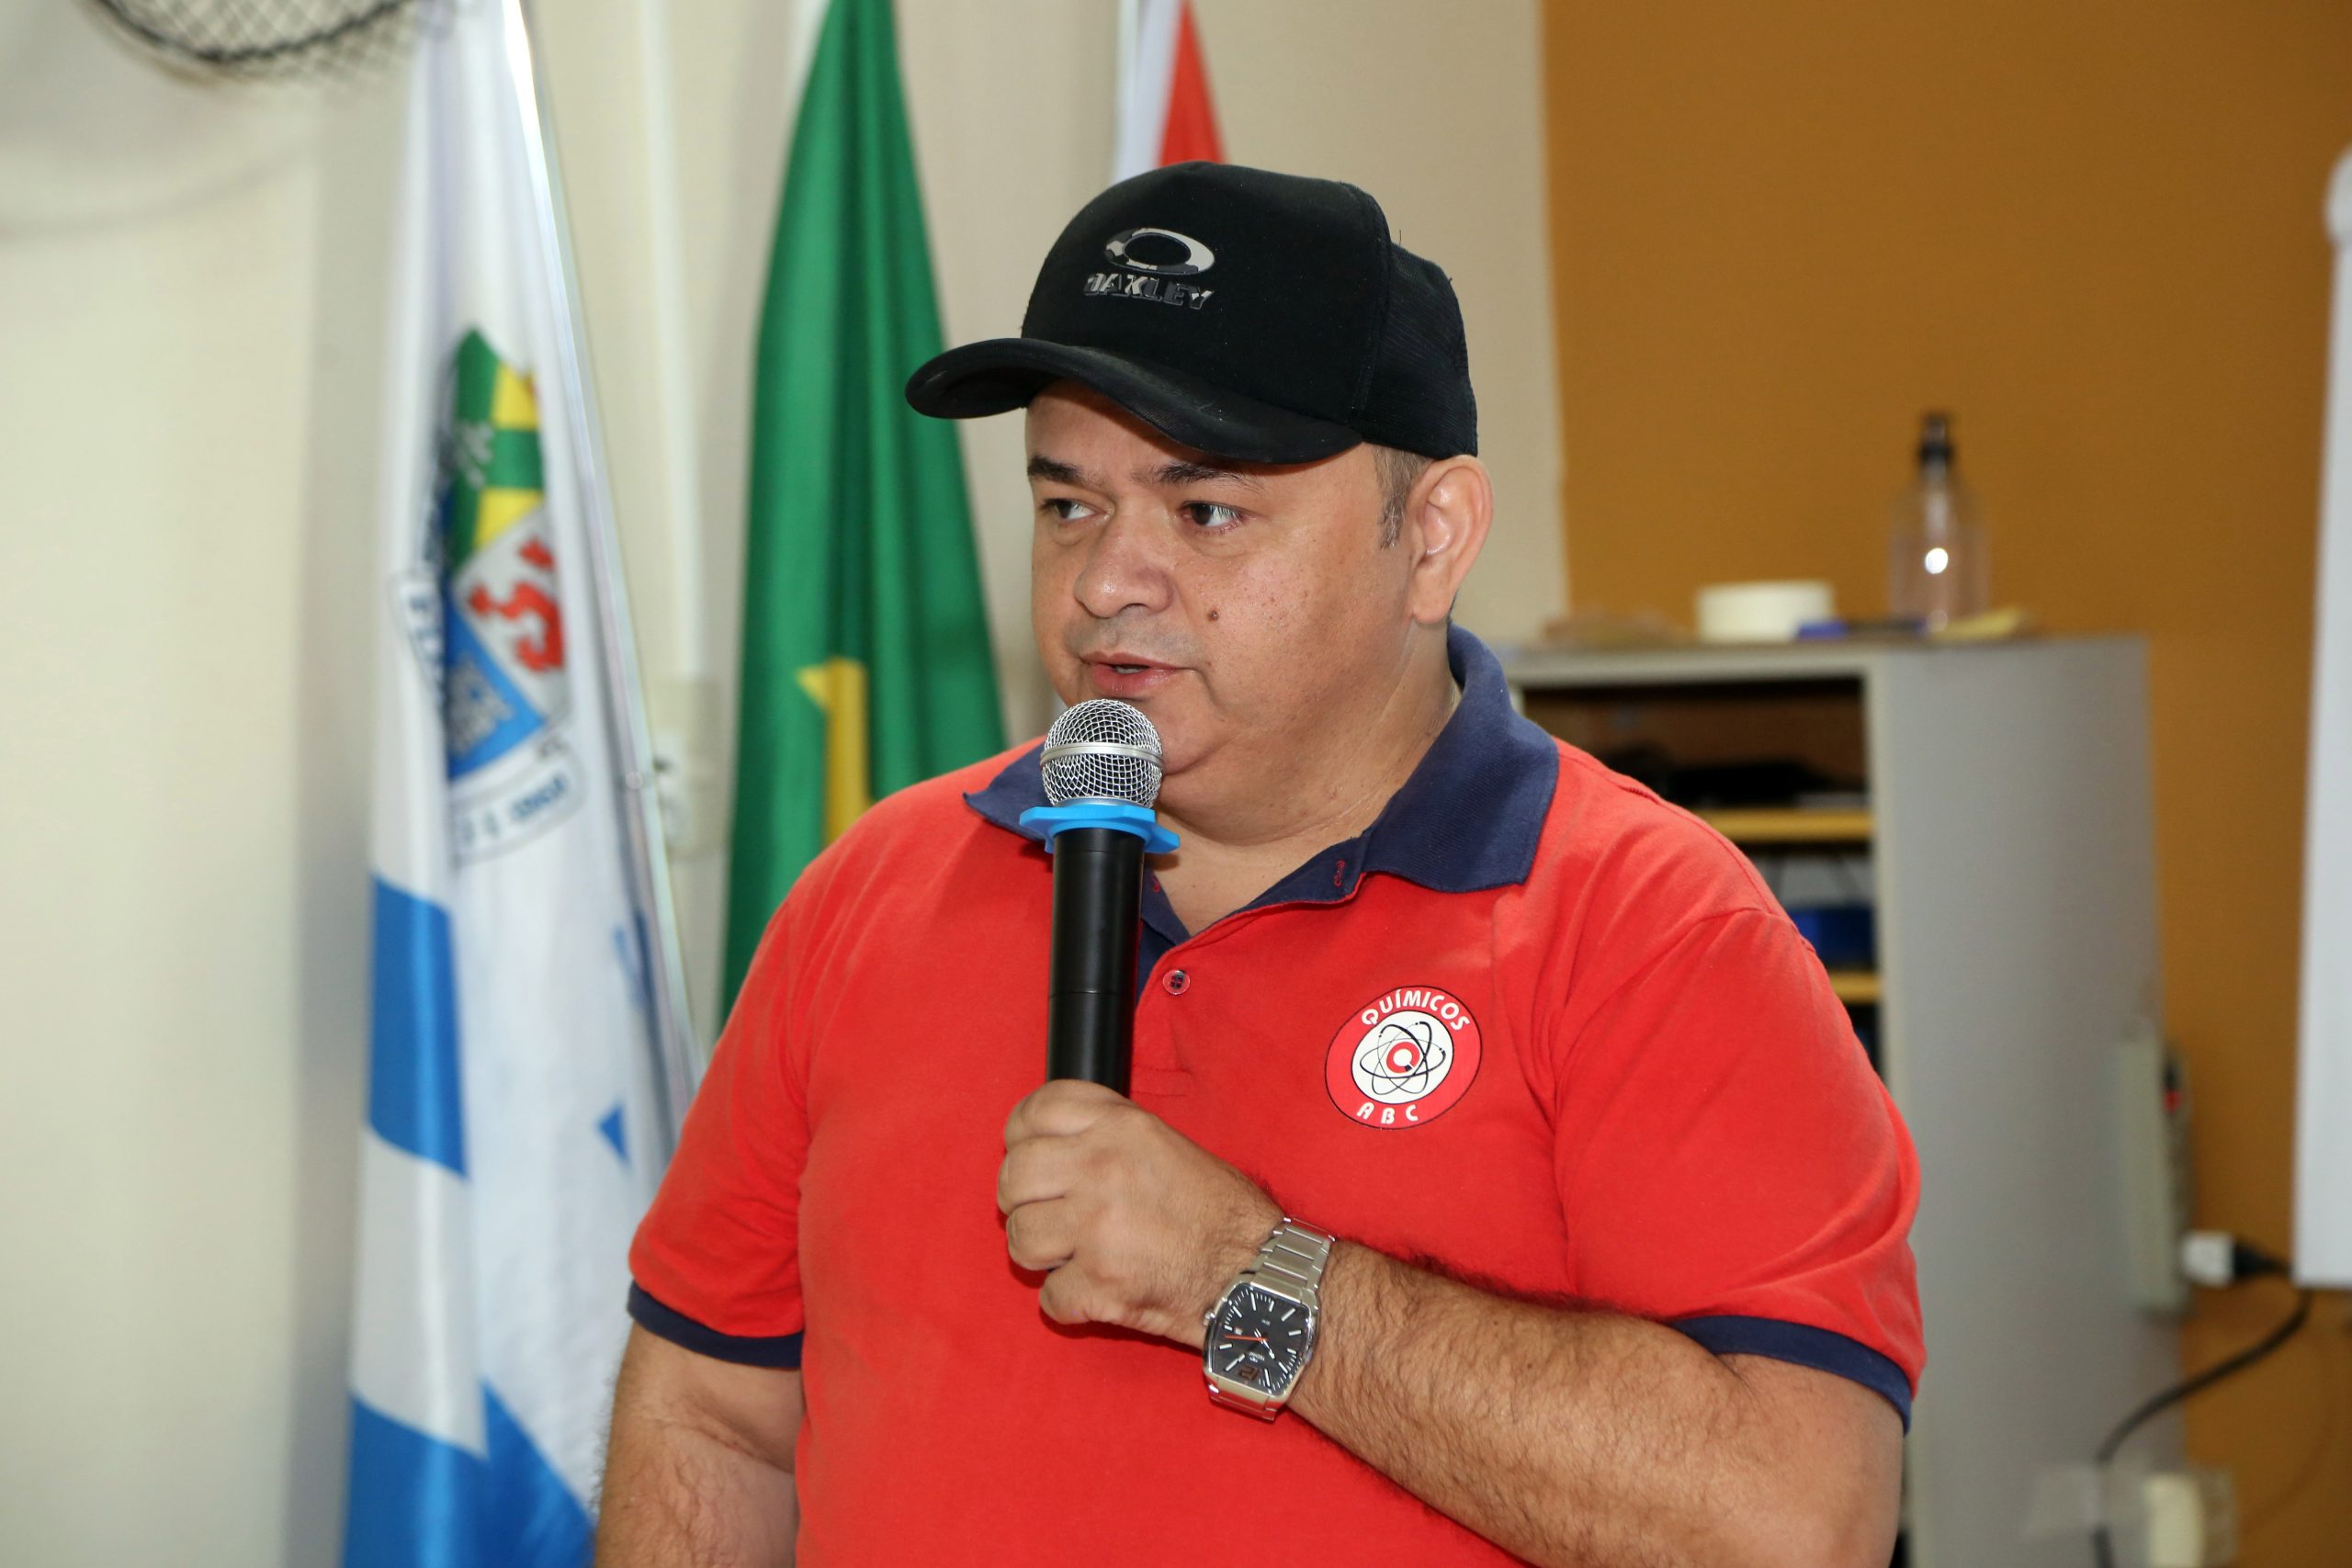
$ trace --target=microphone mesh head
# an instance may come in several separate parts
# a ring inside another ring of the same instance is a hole
[[[1129,704],[1105,697],[1083,701],[1062,713],[1048,730],[1040,761],[1048,801],[1057,807],[1078,799],[1116,800],[1148,808],[1153,807],[1161,780],[1161,747],[1157,732],[1143,713]]]

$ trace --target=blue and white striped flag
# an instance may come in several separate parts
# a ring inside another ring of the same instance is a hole
[[[422,42],[413,78],[397,245],[387,457],[377,563],[378,719],[373,811],[374,940],[372,1056],[362,1168],[346,1568],[573,1568],[584,1563],[612,1377],[625,1336],[626,1247],[667,1154],[642,917],[655,907],[633,858],[608,685],[583,482],[584,410],[568,405],[569,345],[548,211],[541,211],[526,40],[511,3],[464,0]]]

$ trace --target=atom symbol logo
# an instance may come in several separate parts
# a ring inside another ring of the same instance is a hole
[[[1401,1131],[1425,1125],[1461,1101],[1478,1077],[1482,1055],[1480,1031],[1468,1008],[1452,992],[1430,985],[1395,986],[1350,1015],[1333,1034],[1326,1056],[1325,1086],[1335,1108],[1361,1128]]]
[[[1432,1015],[1416,1010],[1405,1010],[1391,1014],[1365,1034],[1351,1064],[1352,1077],[1364,1095],[1383,1104],[1399,1104],[1423,1099],[1443,1083],[1453,1064],[1453,1048],[1447,1029]]]

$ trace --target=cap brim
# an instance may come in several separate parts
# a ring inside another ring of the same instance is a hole
[[[1211,455],[1264,464],[1303,463],[1330,457],[1363,443],[1363,437],[1351,429],[1235,394],[1180,371],[1103,351],[1026,337],[989,340],[949,350],[919,367],[906,386],[907,401],[921,413],[950,419],[983,417],[1026,406],[1043,388],[1059,379],[1076,380],[1100,392],[1179,443]]]

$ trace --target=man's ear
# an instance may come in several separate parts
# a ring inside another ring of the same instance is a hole
[[[1413,551],[1408,604],[1415,622],[1425,625],[1442,625],[1450,614],[1459,588],[1484,545],[1492,521],[1493,499],[1489,475],[1476,457],[1459,456],[1432,462],[1415,481],[1408,499],[1397,545]]]

